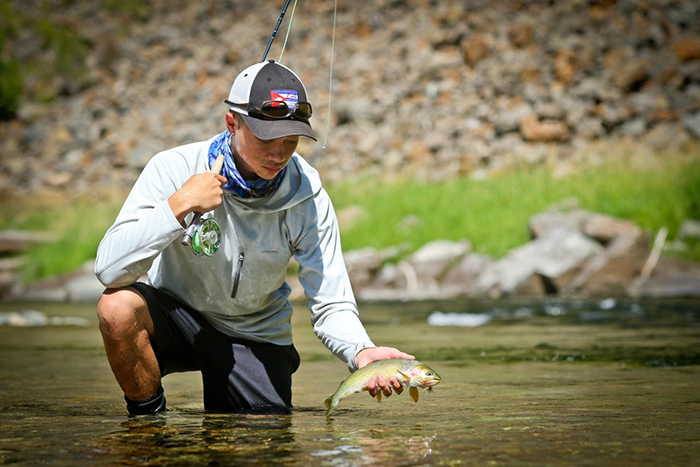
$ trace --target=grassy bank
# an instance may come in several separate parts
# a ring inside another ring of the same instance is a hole
[[[683,219],[700,219],[700,164],[696,157],[652,166],[636,167],[632,164],[615,163],[589,169],[563,177],[555,177],[544,167],[521,170],[486,180],[463,178],[440,184],[409,182],[386,184],[368,180],[330,187],[330,192],[341,218],[348,209],[356,211],[355,221],[343,230],[343,249],[349,250],[370,246],[380,249],[404,243],[413,250],[434,239],[470,240],[475,251],[498,257],[529,240],[527,228],[528,220],[534,215],[563,200],[573,200],[584,209],[630,220],[653,232],[664,226],[669,227],[669,240],[674,238]],[[700,248],[694,248],[687,252],[688,257],[700,261]]]
[[[404,243],[414,250],[434,239],[470,240],[475,251],[497,257],[528,241],[527,224],[531,216],[564,199],[575,198],[581,208],[630,220],[653,232],[664,226],[669,227],[669,239],[675,238],[680,224],[686,218],[700,219],[700,165],[697,157],[677,158],[660,165],[637,167],[630,163],[610,164],[585,170],[563,177],[553,177],[547,168],[525,169],[484,180],[464,178],[440,184],[421,183],[410,181],[387,183],[371,180],[332,185],[328,189],[340,214],[351,211],[358,213],[354,222],[343,227],[343,247],[346,251],[369,246],[380,249]],[[100,239],[115,217],[122,199],[98,204],[91,202],[80,202],[58,207],[3,206],[0,210],[0,229],[10,228],[52,231],[59,239],[54,243],[41,246],[28,253],[23,272],[24,280],[28,282],[78,268],[87,260],[93,258]],[[694,245],[684,256],[700,262],[700,245]]]

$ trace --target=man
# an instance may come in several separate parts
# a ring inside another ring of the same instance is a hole
[[[97,277],[107,288],[96,307],[108,360],[125,397],[129,414],[150,414],[166,409],[161,377],[172,372],[201,371],[205,410],[259,412],[287,412],[291,407],[291,376],[299,366],[299,357],[292,343],[290,289],[285,280],[287,264],[293,255],[300,265],[299,278],[307,298],[315,333],[332,353],[347,363],[351,372],[379,359],[414,358],[394,348],[374,346],[361,324],[341,252],[338,228],[332,204],[315,170],[295,152],[300,136],[316,139],[309,122],[312,112],[303,83],[293,71],[271,60],[245,69],[234,81],[227,101],[226,131],[208,140],[157,153],[144,169],[98,249],[95,270]],[[179,241],[195,212],[219,221],[221,234],[220,249],[210,256],[196,254]],[[370,382],[369,394],[402,392],[399,381],[379,378]],[[220,154],[225,155],[222,174],[209,171]],[[147,273],[148,283],[136,282]]]

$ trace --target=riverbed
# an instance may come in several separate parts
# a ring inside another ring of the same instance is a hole
[[[0,303],[0,313],[40,312],[48,319],[41,323],[0,327],[0,464],[238,465],[484,465],[582,465],[690,465],[700,459],[700,301],[676,300],[636,302],[609,299],[600,301],[482,301],[361,304],[361,316],[376,344],[395,346],[413,354],[439,372],[443,379],[431,394],[422,390],[417,404],[406,393],[384,398],[380,404],[363,392],[344,399],[329,418],[322,403],[348,374],[345,364],[334,358],[314,336],[303,304],[295,305],[294,339],[303,361],[293,383],[295,408],[290,415],[263,416],[205,413],[202,408],[200,375],[193,373],[169,375],[164,381],[169,411],[159,416],[127,417],[122,395],[109,369],[97,326],[94,304]]]

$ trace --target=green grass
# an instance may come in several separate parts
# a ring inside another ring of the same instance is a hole
[[[368,246],[380,249],[403,243],[415,249],[434,239],[471,240],[474,251],[499,257],[511,249],[528,241],[528,221],[534,215],[567,198],[577,198],[580,208],[630,220],[651,232],[667,225],[670,239],[674,238],[682,221],[689,218],[700,219],[700,163],[689,161],[668,163],[663,167],[633,169],[619,164],[599,167],[561,178],[553,177],[545,167],[525,169],[480,181],[464,178],[440,184],[409,182],[386,184],[372,180],[330,187],[329,191],[339,212],[347,206],[359,206],[365,214],[360,221],[343,230],[343,249],[350,250]],[[700,260],[700,252],[691,250],[690,255]]]
[[[552,177],[546,168],[525,169],[480,181],[464,178],[438,184],[421,183],[410,181],[387,183],[375,179],[327,186],[338,212],[350,206],[357,206],[364,214],[358,222],[342,229],[343,249],[347,251],[370,246],[379,249],[404,244],[412,251],[433,240],[440,239],[456,240],[468,239],[476,252],[498,257],[529,241],[527,223],[533,215],[564,199],[574,197],[584,209],[630,220],[653,232],[664,226],[669,227],[669,240],[675,239],[680,223],[687,218],[700,219],[700,158],[676,158],[659,167],[635,168],[620,163],[581,171],[563,178]],[[0,230],[9,228],[52,231],[56,234],[58,241],[32,249],[26,256],[23,277],[26,282],[73,270],[94,257],[98,243],[116,216],[124,197],[117,197],[117,201],[79,202],[64,205],[38,208],[7,203],[0,207]],[[683,256],[700,262],[700,246],[697,241]]]
[[[115,202],[106,202],[97,204],[86,201],[80,201],[67,206],[49,206],[37,207],[19,206],[15,203],[0,211],[0,229],[11,229],[53,232],[57,238],[53,242],[36,246],[26,253],[22,271],[22,278],[25,283],[78,269],[87,261],[94,258],[98,244],[108,227],[113,223],[120,206]]]

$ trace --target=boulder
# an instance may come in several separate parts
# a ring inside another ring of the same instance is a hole
[[[463,257],[461,261],[454,267],[447,271],[441,283],[441,287],[446,295],[453,297],[468,296],[472,295],[476,281],[481,273],[494,262],[490,257],[474,253],[470,253]]]
[[[375,273],[381,268],[382,262],[381,258],[377,251],[373,248],[365,248],[363,249],[350,251],[344,254],[344,258],[349,277],[353,287],[359,289],[370,284]]]
[[[612,240],[609,245],[589,260],[578,275],[570,282],[564,290],[565,293],[583,294],[595,296],[609,296],[626,295],[630,284],[639,276],[650,254],[650,240],[648,234],[640,231],[637,235],[621,235]]]
[[[662,297],[700,297],[700,265],[686,260],[671,258],[661,257],[649,279],[640,284],[635,284],[636,287],[632,290],[632,294],[636,296],[661,298]]]
[[[585,223],[591,215],[588,211],[577,209],[566,211],[562,211],[553,209],[535,215],[529,220],[528,227],[531,238],[536,238],[544,236],[556,230],[567,230],[581,232]]]
[[[641,228],[632,222],[625,220],[599,214],[590,214],[584,221],[582,225],[582,232],[586,235],[605,245],[609,243],[616,238],[622,236],[636,237],[641,234]]]
[[[467,241],[462,241],[456,242],[445,240],[437,240],[428,243],[422,247],[409,257],[406,262],[415,272],[418,282],[418,286],[421,288],[429,287],[436,288],[446,271],[452,267],[462,259],[471,250],[471,244]]]
[[[477,281],[474,290],[476,294],[486,294],[498,296],[512,294],[531,294],[556,293],[566,288],[575,277],[587,259],[598,254],[602,249],[599,244],[577,231],[562,229],[550,231],[551,232],[511,251],[506,257],[487,268]]]

